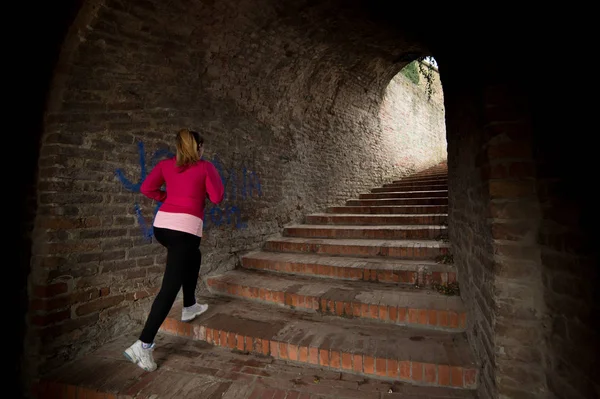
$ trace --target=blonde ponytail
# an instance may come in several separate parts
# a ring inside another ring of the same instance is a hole
[[[176,157],[176,163],[178,167],[187,166],[191,165],[200,160],[199,150],[203,144],[203,140],[197,132],[186,129],[182,129],[177,133],[176,144],[176,148],[177,152]]]

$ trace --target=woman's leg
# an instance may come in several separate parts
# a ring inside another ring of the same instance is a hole
[[[165,271],[160,291],[155,299],[140,338],[143,343],[150,344],[152,343],[160,327],[170,311],[185,278],[190,262],[190,256],[194,256],[194,251],[198,249],[194,245],[193,235],[167,229],[155,228],[154,229],[157,240],[167,247],[167,258]]]
[[[199,237],[197,237],[197,244],[196,249],[192,251],[192,256],[190,256],[189,261],[184,272],[184,277],[182,285],[183,293],[183,307],[190,307],[196,304],[196,299],[195,292],[197,285],[201,263],[201,254],[199,246],[201,241]]]

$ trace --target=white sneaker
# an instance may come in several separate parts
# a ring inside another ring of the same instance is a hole
[[[138,340],[131,346],[124,351],[124,354],[127,359],[136,364],[141,368],[149,372],[156,370],[157,365],[154,361],[153,357],[152,352],[155,346],[154,342],[150,348],[144,349],[140,340]]]
[[[182,319],[180,319],[184,322],[187,322],[192,320],[196,317],[207,311],[209,305],[205,304],[199,304],[197,303],[192,306],[188,307],[184,307],[182,313]]]

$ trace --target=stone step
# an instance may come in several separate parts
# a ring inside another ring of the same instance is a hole
[[[437,184],[433,185],[427,184],[428,185],[408,184],[405,185],[401,185],[384,187],[380,187],[371,189],[372,193],[400,192],[413,191],[436,191],[443,190],[447,191],[449,186],[442,184]]]
[[[414,198],[423,198],[444,197],[448,197],[448,190],[438,190],[436,191],[402,191],[379,193],[365,193],[359,194],[359,199],[391,199]]]
[[[314,365],[296,362],[294,364],[262,355],[232,350],[228,346],[218,347],[194,339],[182,330],[179,335],[160,333],[156,339],[156,347],[153,354],[159,368],[155,372],[147,373],[124,358],[122,351],[138,338],[135,334],[123,334],[104,344],[98,349],[60,367],[52,369],[33,384],[31,395],[33,399],[79,398],[126,399],[263,399],[315,399],[319,398],[354,399],[408,398],[437,399],[476,399],[476,390],[434,386],[420,386],[379,377],[367,378],[338,370],[323,370]],[[16,394],[7,398],[17,398]]]
[[[212,293],[272,304],[294,309],[350,318],[361,318],[373,321],[439,330],[456,331],[464,330],[466,323],[466,315],[460,296],[445,296],[435,291],[403,287],[395,285],[360,281],[336,281],[297,276],[290,276],[247,270],[234,270],[221,275],[207,278],[207,285]]]
[[[342,214],[319,213],[315,214],[307,215],[306,220],[306,224],[339,225],[442,225],[447,223],[447,214],[403,214],[381,215],[359,214]]]
[[[412,215],[421,214],[448,214],[448,204],[444,205],[409,205],[375,206],[362,206],[358,205],[354,206],[340,206],[330,207],[326,210],[332,214],[362,214],[385,215],[395,215],[408,214]]]
[[[297,364],[309,364],[337,372],[343,371],[361,376],[433,386],[452,386],[456,388],[476,389],[479,367],[471,353],[470,347],[463,333],[453,333],[379,323],[369,323],[359,319],[346,319],[278,308],[249,301],[226,298],[216,298],[209,302],[209,310],[190,323],[181,323],[181,304],[175,305],[161,329],[165,332],[178,335],[243,352],[249,352],[287,361]]]
[[[368,258],[341,256],[329,256],[325,255],[255,251],[241,257],[241,266],[247,269],[262,270],[284,274],[320,277],[327,280],[331,279],[406,284],[428,287],[435,283],[445,285],[456,281],[456,272],[454,266],[442,264],[427,260],[409,260],[390,258],[372,257]]]
[[[322,238],[364,239],[398,240],[399,239],[436,239],[446,234],[447,227],[442,225],[393,225],[371,226],[343,225],[315,225],[303,224],[301,225],[289,225],[284,227],[283,235],[289,237]]]
[[[428,197],[426,198],[415,198],[393,199],[358,199],[348,200],[346,203],[347,206],[382,206],[405,205],[448,205],[448,197]]]
[[[408,259],[434,259],[441,255],[447,254],[449,249],[449,244],[441,241],[427,240],[380,240],[358,239],[319,239],[286,237],[268,239],[265,244],[265,250],[275,252],[313,253],[327,255],[362,256],[373,256]]]

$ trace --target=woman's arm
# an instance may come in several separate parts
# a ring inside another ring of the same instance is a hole
[[[153,199],[163,203],[167,196],[167,192],[160,189],[165,182],[164,177],[162,171],[162,162],[159,162],[153,169],[143,182],[140,189],[141,193],[149,198]]]
[[[207,163],[206,189],[208,197],[212,203],[216,204],[220,203],[223,199],[224,195],[224,188],[221,177],[220,177],[218,172],[212,163],[208,162]]]

